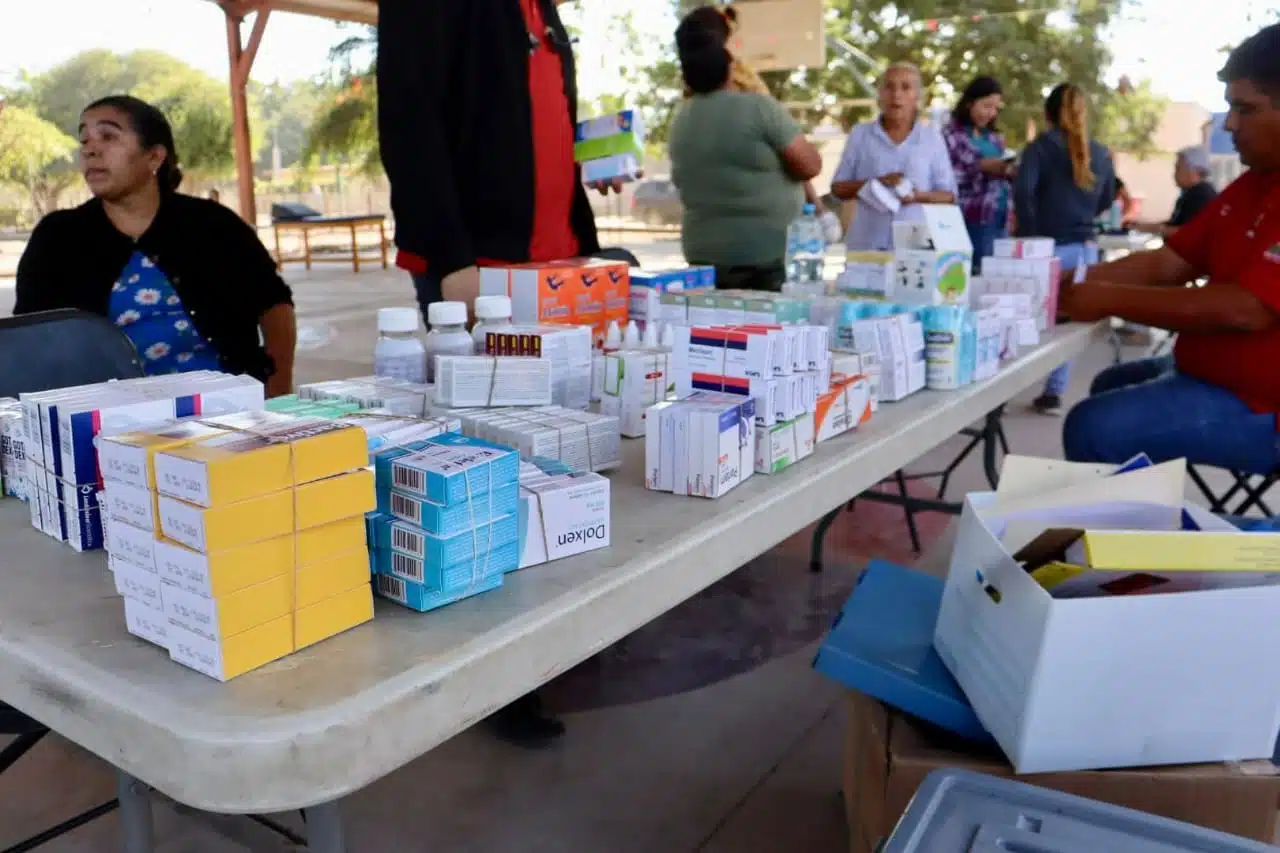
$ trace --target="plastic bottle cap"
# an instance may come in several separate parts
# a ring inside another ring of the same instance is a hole
[[[418,331],[419,313],[415,308],[392,307],[379,309],[377,316],[377,328],[380,333],[413,333]]]
[[[816,206],[812,203],[805,203],[802,209],[804,214],[813,215],[816,211]]]
[[[475,300],[474,312],[477,319],[485,320],[506,319],[512,317],[512,306],[510,298],[506,296],[492,295],[494,296],[480,296]]]
[[[434,328],[443,325],[465,325],[467,320],[467,313],[466,304],[459,302],[437,302],[428,306],[428,323]]]

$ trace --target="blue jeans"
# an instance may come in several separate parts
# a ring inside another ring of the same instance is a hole
[[[1096,244],[1087,243],[1083,244],[1064,244],[1056,247],[1055,254],[1061,260],[1063,270],[1073,270],[1082,265],[1093,265],[1099,263],[1099,252]],[[1069,383],[1071,363],[1067,362],[1054,370],[1047,378],[1043,394],[1061,397],[1065,394]]]
[[[1257,474],[1270,473],[1280,460],[1277,450],[1276,415],[1256,413],[1228,390],[1178,373],[1170,356],[1135,360],[1107,368],[1095,378],[1088,397],[1073,408],[1065,420],[1063,431],[1064,456],[1068,461],[1119,464],[1144,451],[1156,463],[1185,457],[1189,462]]]
[[[1007,236],[1007,229],[1002,225],[992,224],[984,225],[966,222],[966,226],[973,248],[973,260],[972,271],[974,275],[979,275],[981,259],[990,256],[994,253],[994,241]]]

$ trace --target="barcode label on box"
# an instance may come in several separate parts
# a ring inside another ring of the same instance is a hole
[[[378,575],[376,579],[376,587],[379,595],[394,600],[403,604],[407,604],[407,593],[405,583],[400,579],[387,575]]]
[[[397,488],[401,488],[420,493],[425,490],[425,476],[423,472],[415,469],[398,466],[393,466],[393,485]]]
[[[423,561],[405,554],[392,552],[392,573],[413,582],[422,583],[425,578]]]
[[[393,516],[417,524],[421,524],[421,504],[416,500],[392,492],[391,496],[391,512]]]
[[[420,557],[424,556],[424,539],[422,535],[411,530],[393,526],[391,530],[392,534],[392,546],[394,550]]]

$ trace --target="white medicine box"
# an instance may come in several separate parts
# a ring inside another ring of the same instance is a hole
[[[1009,515],[993,513],[998,493],[969,494],[962,514],[935,632],[935,649],[1019,774],[1260,759],[1272,756],[1280,720],[1280,586],[1070,599],[1053,598],[1003,547]],[[1181,508],[1205,531],[1235,529],[1197,506]],[[1081,509],[1080,522],[1098,523],[1098,509]]]
[[[906,304],[937,305],[945,304],[968,305],[970,301],[970,283],[973,248],[960,209],[953,205],[918,205],[907,209],[907,221],[894,223],[896,245],[893,290],[893,299]]]

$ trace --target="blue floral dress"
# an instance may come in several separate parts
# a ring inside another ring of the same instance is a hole
[[[112,289],[107,315],[128,337],[138,352],[147,375],[170,374],[201,370],[219,370],[217,351],[199,334],[176,292],[163,272],[145,254],[135,251]]]

